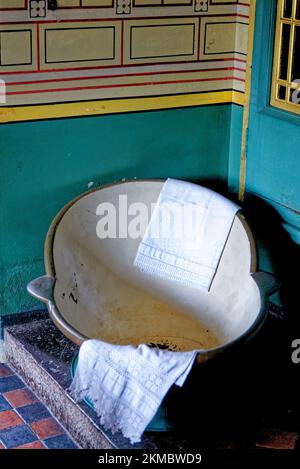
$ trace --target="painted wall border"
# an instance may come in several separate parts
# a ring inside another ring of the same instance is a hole
[[[244,201],[246,182],[246,173],[247,151],[247,142],[249,122],[250,107],[251,91],[252,69],[254,42],[255,19],[256,11],[256,0],[251,0],[250,3],[249,19],[248,34],[247,51],[246,74],[243,118],[242,133],[241,152],[240,163],[239,186],[239,190],[238,194],[239,200]]]
[[[58,104],[36,105],[12,107],[0,107],[0,123],[4,123],[25,121],[71,117],[103,115],[108,114],[133,112],[168,109],[218,104],[232,103],[244,106],[244,93],[230,90],[226,91],[208,92],[166,96],[120,99],[78,102]]]

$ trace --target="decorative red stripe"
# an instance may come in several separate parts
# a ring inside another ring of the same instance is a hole
[[[121,65],[111,65],[107,66],[82,67],[72,68],[53,69],[41,70],[37,71],[35,70],[27,71],[1,72],[1,75],[15,75],[24,74],[41,73],[62,72],[84,70],[90,70],[116,68],[121,68]],[[124,68],[129,68],[145,66],[162,65],[176,64],[189,63],[194,63],[199,61],[187,61],[189,62],[183,61],[185,62],[171,62],[157,63],[128,64],[124,65]],[[215,59],[205,60],[201,60],[201,63],[206,63],[227,61],[231,61],[235,62],[246,63],[246,60],[238,58],[218,58],[217,60]]]
[[[104,75],[100,76],[68,77],[64,78],[27,81],[13,82],[6,83],[6,86],[13,86],[35,84],[46,83],[63,82],[68,81],[91,80],[98,80],[103,79],[140,76],[155,75],[173,74],[186,73],[196,73],[216,71],[230,71],[234,70],[244,72],[247,70],[236,67],[225,67],[223,68],[216,68],[193,70],[184,70],[153,72],[144,72],[124,74]]]
[[[156,85],[188,83],[210,81],[214,81],[237,80],[245,83],[245,80],[240,78],[234,77],[214,77],[214,78],[183,80],[166,81],[154,82],[136,83],[122,84],[100,85],[85,87],[62,88],[42,90],[37,90],[15,91],[5,93],[8,95],[16,95],[35,94],[51,92],[57,92],[74,91],[87,90],[100,89],[111,88],[126,87],[143,86]]]
[[[84,22],[99,22],[104,21],[104,22],[108,21],[115,22],[117,18],[86,18],[82,19],[72,19],[50,20],[39,20],[34,22],[34,24],[38,23],[39,24],[63,23]],[[207,17],[214,17],[218,16],[227,17],[234,17],[241,16],[249,19],[249,15],[244,15],[237,13],[228,13],[230,14],[218,15],[207,15]],[[26,22],[19,22],[14,21],[10,22],[0,22],[0,24],[29,24]],[[155,20],[160,19],[165,19],[161,17],[147,17],[147,19]],[[134,17],[134,20],[145,20],[145,17]],[[183,19],[179,16],[173,16],[174,19],[178,18]],[[184,18],[189,18],[194,19],[195,17],[188,16]]]

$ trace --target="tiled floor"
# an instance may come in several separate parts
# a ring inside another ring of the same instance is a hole
[[[0,364],[0,449],[76,449],[77,446],[63,428],[47,409],[36,397],[17,375],[6,365]]]

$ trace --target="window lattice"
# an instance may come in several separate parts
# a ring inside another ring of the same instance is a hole
[[[276,31],[275,42],[272,85],[271,100],[271,105],[296,113],[300,114],[300,0],[278,0],[278,5]]]

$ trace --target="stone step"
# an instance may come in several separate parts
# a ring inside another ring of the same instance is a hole
[[[83,448],[101,449],[124,448],[147,448],[152,449],[157,448],[156,444],[146,437],[143,438],[142,442],[133,446],[119,433],[113,434],[101,427],[96,413],[84,403],[76,404],[67,390],[71,382],[70,366],[73,358],[78,351],[78,347],[67,339],[54,325],[50,319],[43,319],[23,324],[19,324],[5,328],[4,337],[6,356],[8,362],[36,394],[39,399],[44,403],[67,430],[78,444]]]

